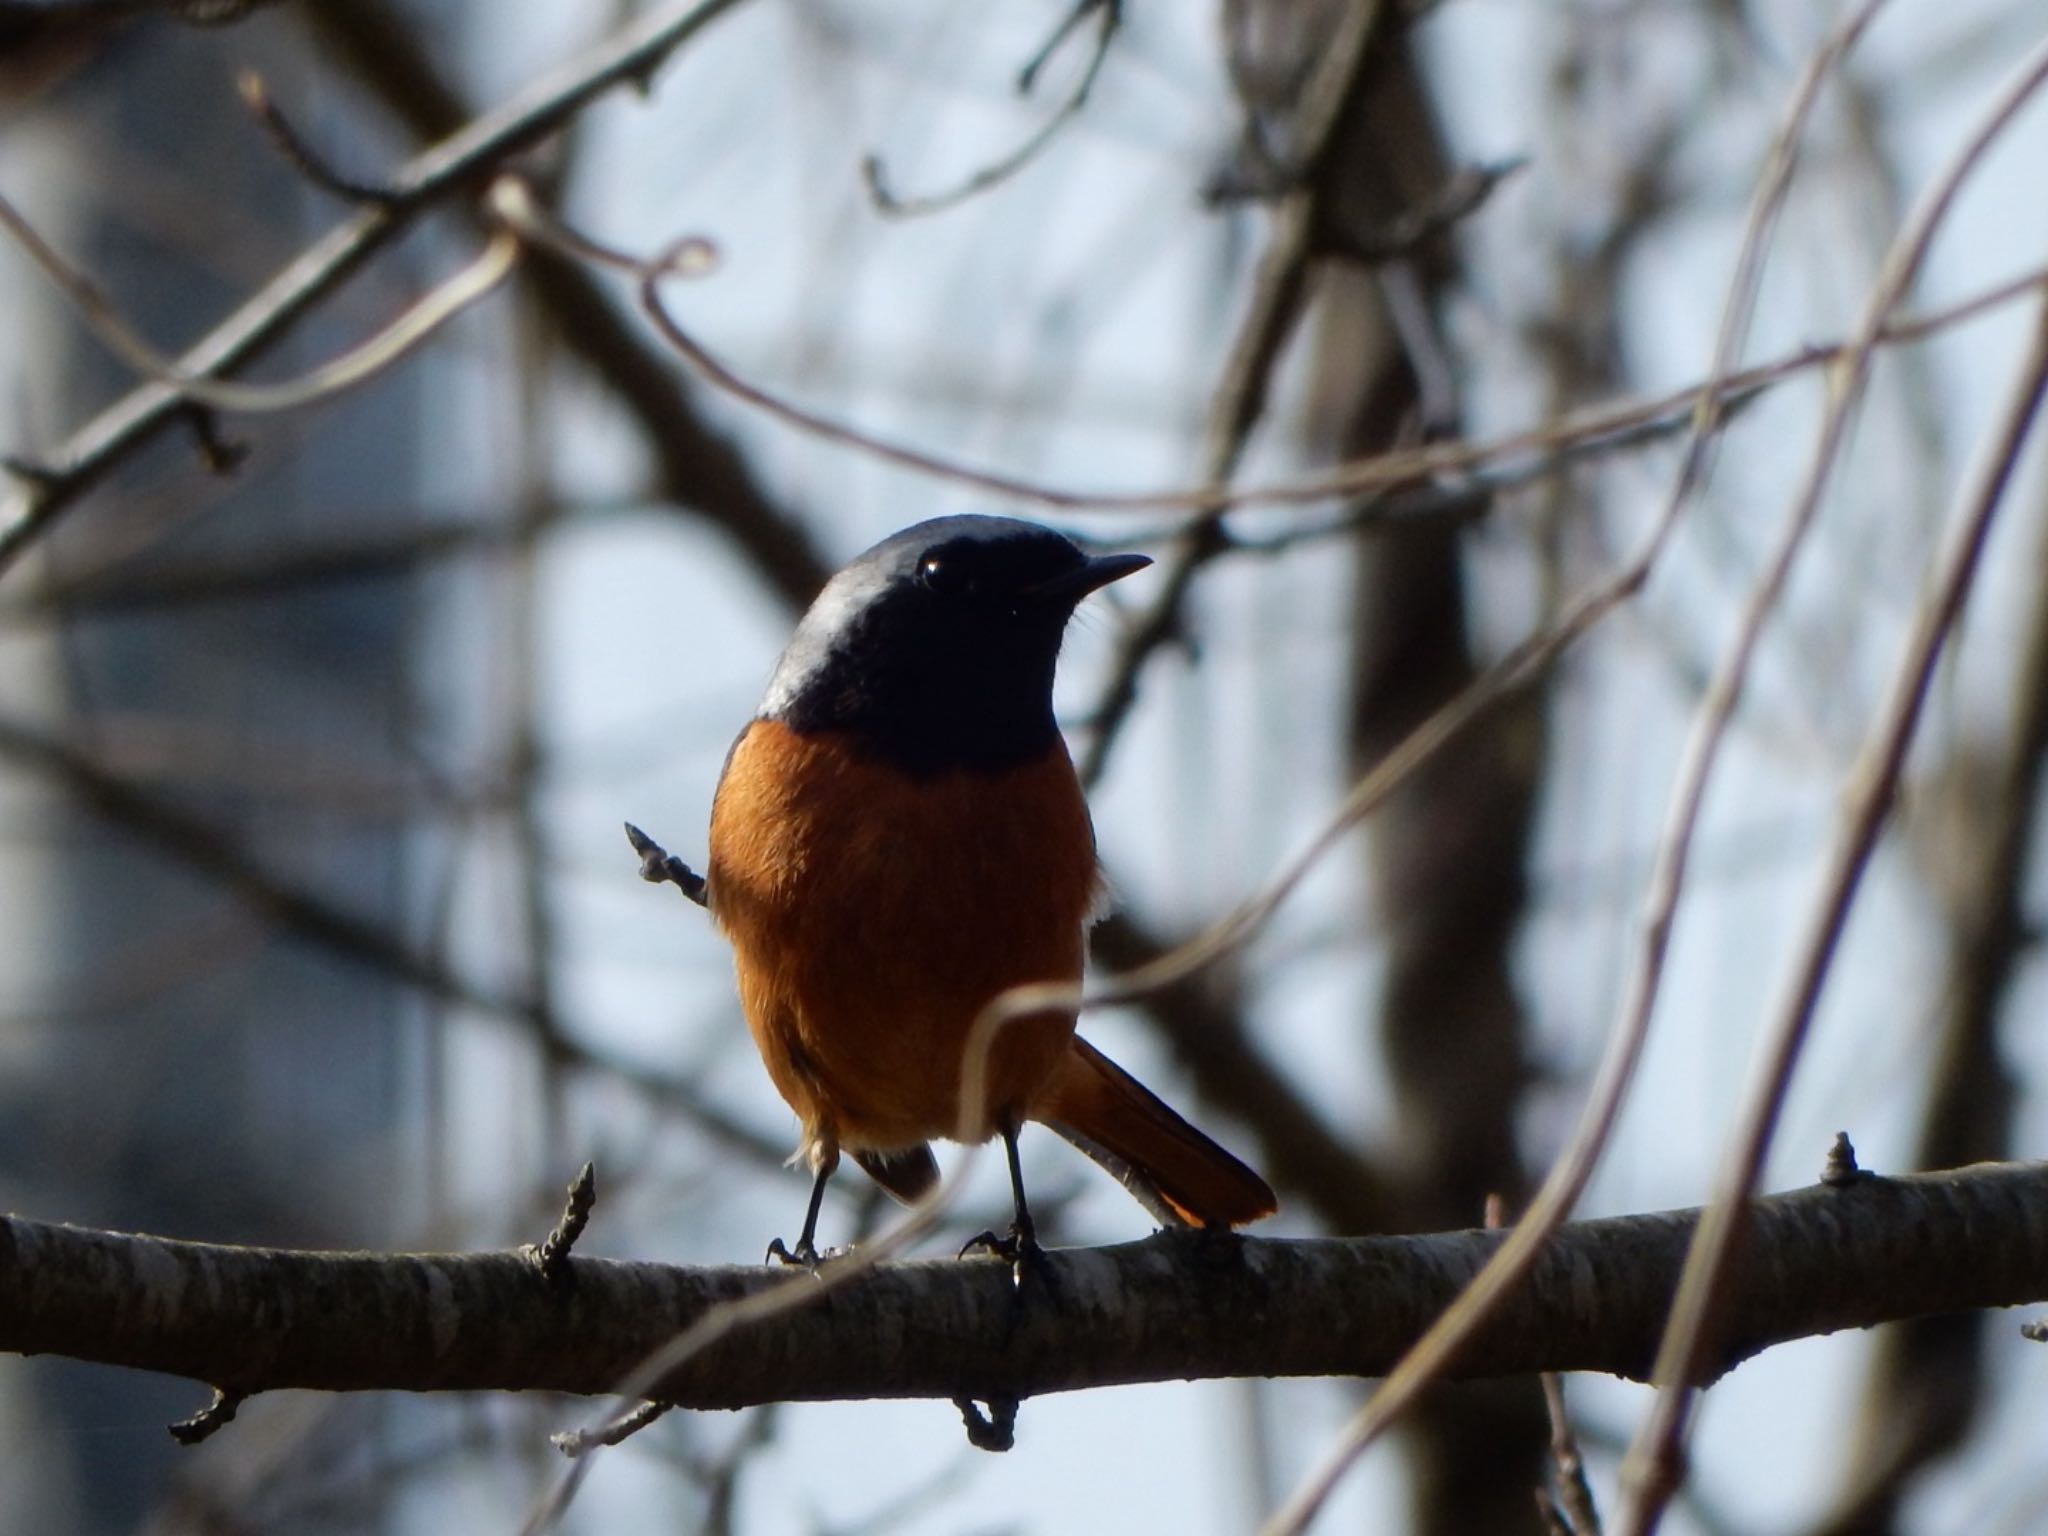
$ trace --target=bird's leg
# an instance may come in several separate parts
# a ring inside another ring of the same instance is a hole
[[[984,1231],[968,1241],[960,1251],[961,1258],[976,1250],[986,1251],[1011,1262],[1017,1283],[1021,1285],[1026,1270],[1043,1269],[1044,1253],[1037,1239],[1024,1188],[1018,1148],[1018,1125],[1008,1123],[1001,1129],[1013,1193],[1014,1217],[1007,1235],[999,1236],[992,1231]]]
[[[1022,1176],[1018,1144],[1018,1126],[1005,1126],[1003,1135],[1007,1164],[1012,1187],[1014,1211],[1010,1237],[1016,1252],[1013,1256],[1036,1255],[1041,1252],[1036,1236],[1035,1225],[1028,1206]]]
[[[826,1186],[837,1164],[837,1155],[835,1151],[831,1156],[817,1159],[814,1181],[801,1234],[793,1250],[786,1247],[780,1238],[772,1239],[764,1258],[764,1263],[772,1261],[815,1269],[821,1261],[814,1239]]]

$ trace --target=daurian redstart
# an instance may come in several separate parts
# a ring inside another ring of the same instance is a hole
[[[716,794],[710,836],[709,909],[734,946],[742,1007],[774,1084],[802,1122],[801,1157],[816,1175],[795,1257],[811,1262],[822,1194],[843,1150],[895,1197],[912,1202],[938,1179],[928,1140],[959,1135],[964,1048],[977,1016],[996,995],[1020,983],[1078,983],[1102,884],[1089,812],[1052,710],[1054,667],[1068,620],[1084,596],[1151,563],[1140,555],[1089,556],[1063,535],[1020,520],[962,516],[923,522],[875,545],[834,576],[805,615],[777,665],[757,715],[732,747]],[[982,1126],[1004,1138],[1015,1201],[1014,1245],[1036,1245],[1015,1146],[1023,1121],[1045,1122],[1111,1171],[1163,1222],[1237,1226],[1276,1209],[1268,1185],[1077,1035],[1070,1011],[1009,1022],[988,1047]]]

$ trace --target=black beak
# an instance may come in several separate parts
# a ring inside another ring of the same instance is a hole
[[[1153,563],[1150,557],[1138,554],[1115,554],[1088,558],[1078,567],[1026,589],[1025,596],[1034,600],[1076,603],[1089,594],[1113,582],[1145,568]]]

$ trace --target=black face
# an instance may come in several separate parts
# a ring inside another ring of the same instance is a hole
[[[864,750],[922,776],[958,769],[991,773],[1034,760],[1058,740],[1051,703],[1054,669],[1065,625],[1082,596],[1148,562],[1136,556],[1088,557],[1066,538],[1035,525],[1006,519],[949,518],[918,525],[873,548],[836,576],[806,615],[777,669],[761,713],[801,731],[834,730],[850,733]]]

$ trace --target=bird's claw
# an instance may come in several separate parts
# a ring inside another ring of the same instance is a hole
[[[968,1240],[959,1251],[957,1257],[963,1259],[976,1252],[985,1253],[1003,1260],[1011,1265],[1013,1283],[1022,1288],[1028,1271],[1046,1276],[1046,1254],[1031,1228],[1014,1225],[1003,1235],[991,1230],[984,1230]]]
[[[810,1239],[801,1239],[793,1251],[778,1237],[770,1242],[764,1256],[764,1264],[775,1263],[790,1267],[801,1267],[815,1271],[824,1260]]]

